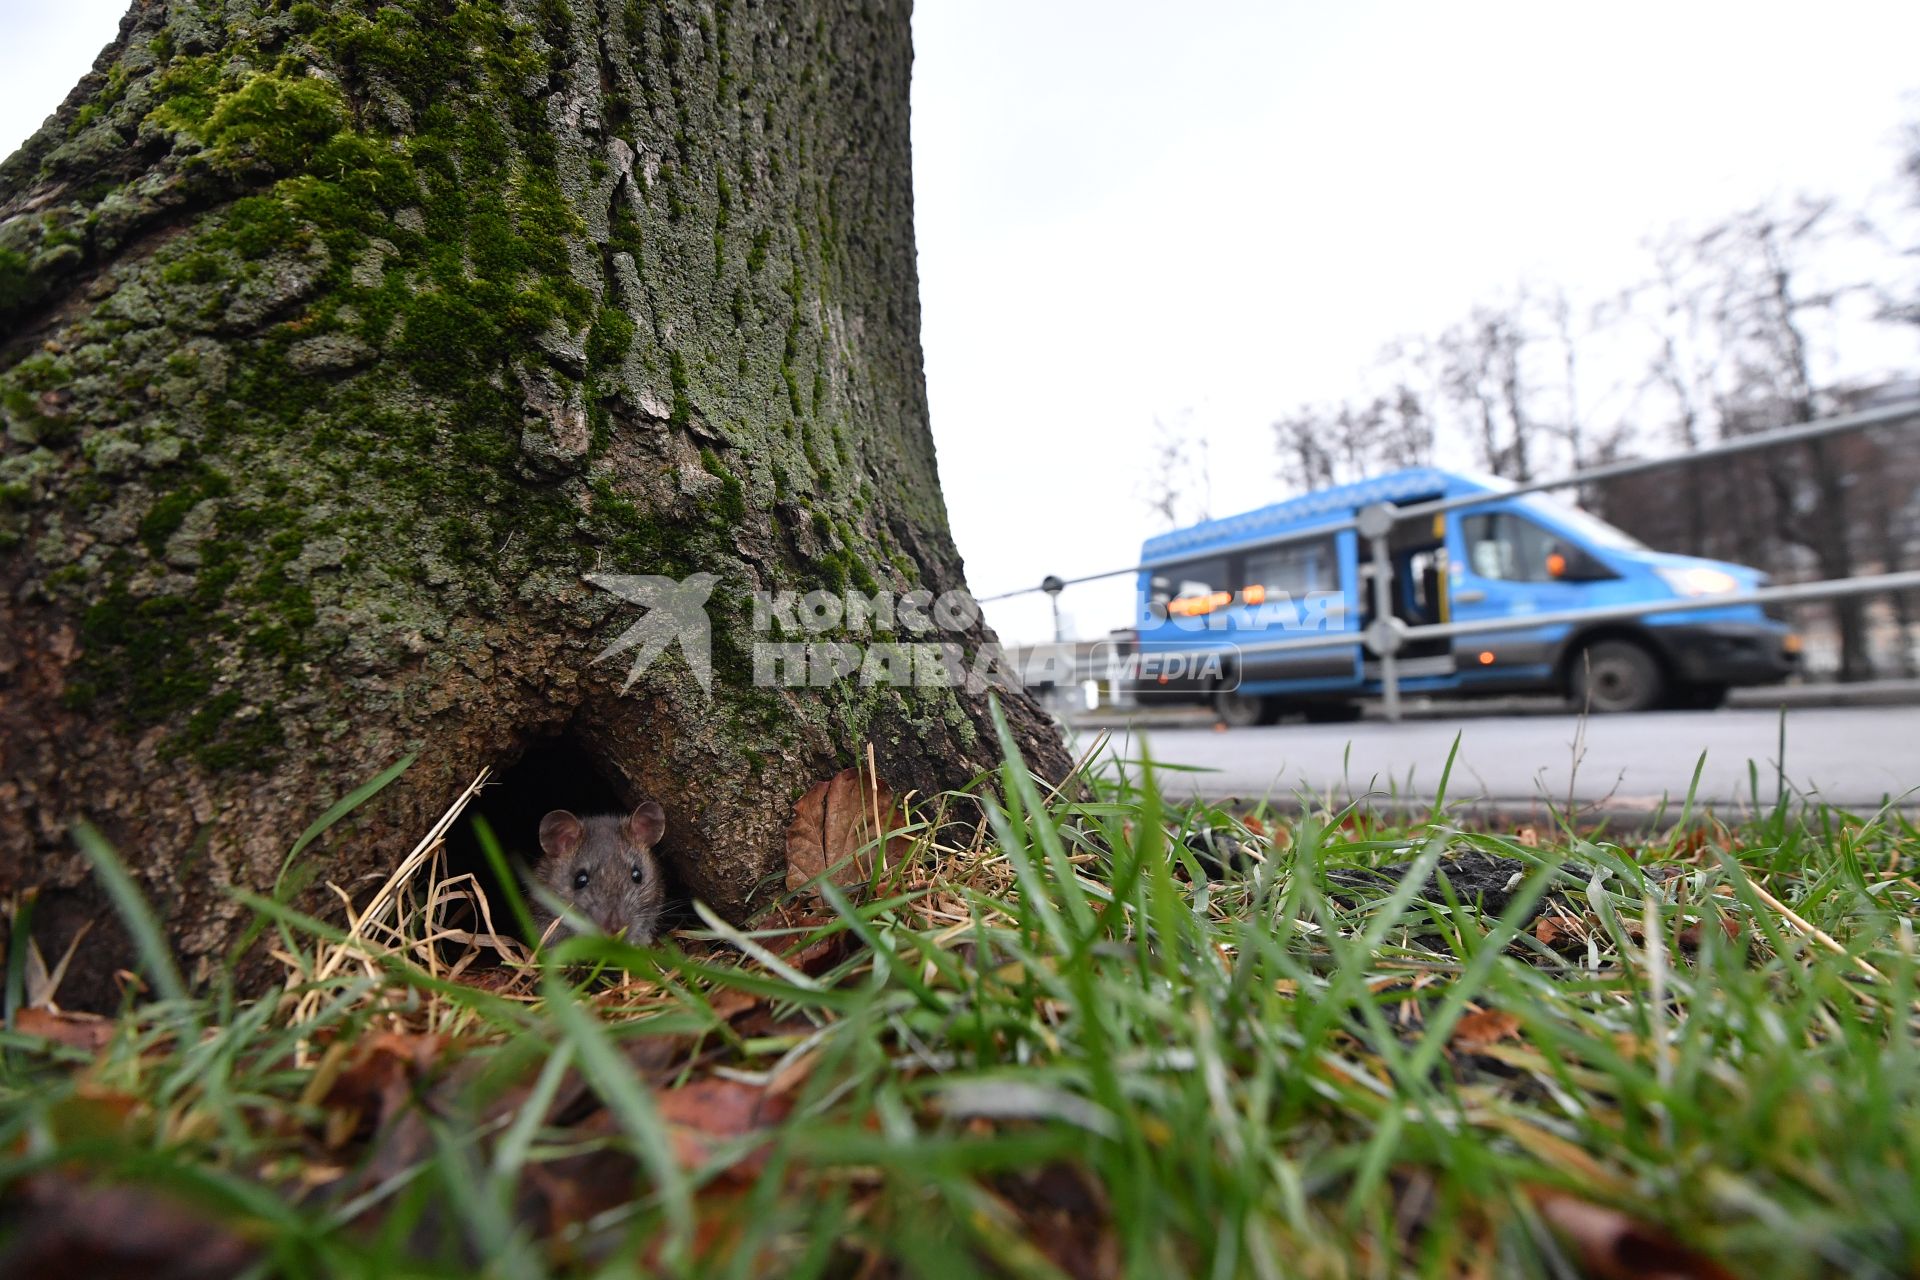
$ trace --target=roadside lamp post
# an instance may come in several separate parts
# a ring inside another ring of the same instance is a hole
[[[1052,612],[1054,640],[1057,644],[1064,642],[1064,638],[1059,607],[1059,598],[1066,585],[1062,579],[1055,575],[1047,575],[1040,585],[1040,590],[1049,596]]]

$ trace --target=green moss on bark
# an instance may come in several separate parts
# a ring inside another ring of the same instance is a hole
[[[900,14],[848,6],[830,33],[777,9],[634,2],[612,23],[573,0],[440,0],[407,7],[241,0],[222,6],[141,6],[87,101],[0,169],[0,200],[35,191],[33,215],[0,219],[0,324],[22,326],[0,353],[0,536],[22,611],[64,665],[64,705],[127,731],[187,772],[275,768],[274,795],[340,793],[318,783],[481,718],[461,700],[510,703],[547,724],[614,695],[592,657],[622,625],[619,604],[582,583],[588,573],[716,574],[712,703],[675,658],[660,662],[620,712],[680,725],[681,749],[790,776],[872,732],[919,760],[904,738],[938,724],[941,744],[971,731],[946,692],[837,689],[818,697],[754,688],[750,590],[957,586],[925,434],[913,321]],[[483,753],[519,739],[519,724],[473,731]]]

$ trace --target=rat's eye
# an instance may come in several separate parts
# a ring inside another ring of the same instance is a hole
[[[631,877],[633,882],[637,884],[642,882],[643,878],[642,871],[637,865],[631,868]]]
[[[575,889],[583,889],[589,884],[589,873],[584,869],[576,872],[573,881]]]

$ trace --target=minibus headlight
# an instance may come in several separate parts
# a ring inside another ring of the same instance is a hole
[[[1717,569],[1696,566],[1684,568],[1660,568],[1656,570],[1661,579],[1679,596],[1696,597],[1734,593],[1740,584],[1732,575]]]

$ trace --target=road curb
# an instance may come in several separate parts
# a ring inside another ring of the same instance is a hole
[[[1685,808],[1683,796],[1664,802],[1626,800],[1579,806],[1572,823],[1577,830],[1589,833],[1596,827],[1639,832],[1669,829],[1679,824]],[[1539,798],[1529,801],[1498,799],[1448,801],[1443,821],[1489,827],[1557,827],[1565,804]],[[1295,795],[1252,798],[1242,794],[1207,794],[1196,790],[1190,798],[1242,813],[1260,809],[1293,816],[1313,812],[1337,812],[1355,803],[1356,797],[1338,795],[1330,806],[1322,796],[1308,801]],[[1432,815],[1433,799],[1383,796],[1358,796],[1361,810],[1402,823],[1428,820]],[[1696,801],[1691,812],[1696,817],[1711,816],[1729,823],[1744,822],[1771,810],[1769,805],[1756,812],[1750,801]],[[1830,806],[1840,812],[1869,816],[1883,806]],[[1920,803],[1893,805],[1891,811],[1910,819],[1920,815]],[[1798,812],[1818,802],[1811,798],[1789,803],[1789,812]],[[1162,790],[1171,801],[1184,795],[1162,778]]]
[[[1760,709],[1920,705],[1920,679],[1863,681],[1855,684],[1790,685],[1731,690],[1728,701],[1729,708]],[[1067,727],[1077,729],[1174,727],[1203,728],[1216,723],[1216,717],[1207,707],[1182,707],[1122,709],[1105,708],[1089,712],[1067,712],[1058,717]],[[1567,714],[1570,709],[1564,699],[1512,697],[1466,701],[1408,700],[1404,705],[1405,719],[1475,718],[1484,716],[1526,714]],[[1370,702],[1366,708],[1366,720],[1383,719],[1378,705]]]

